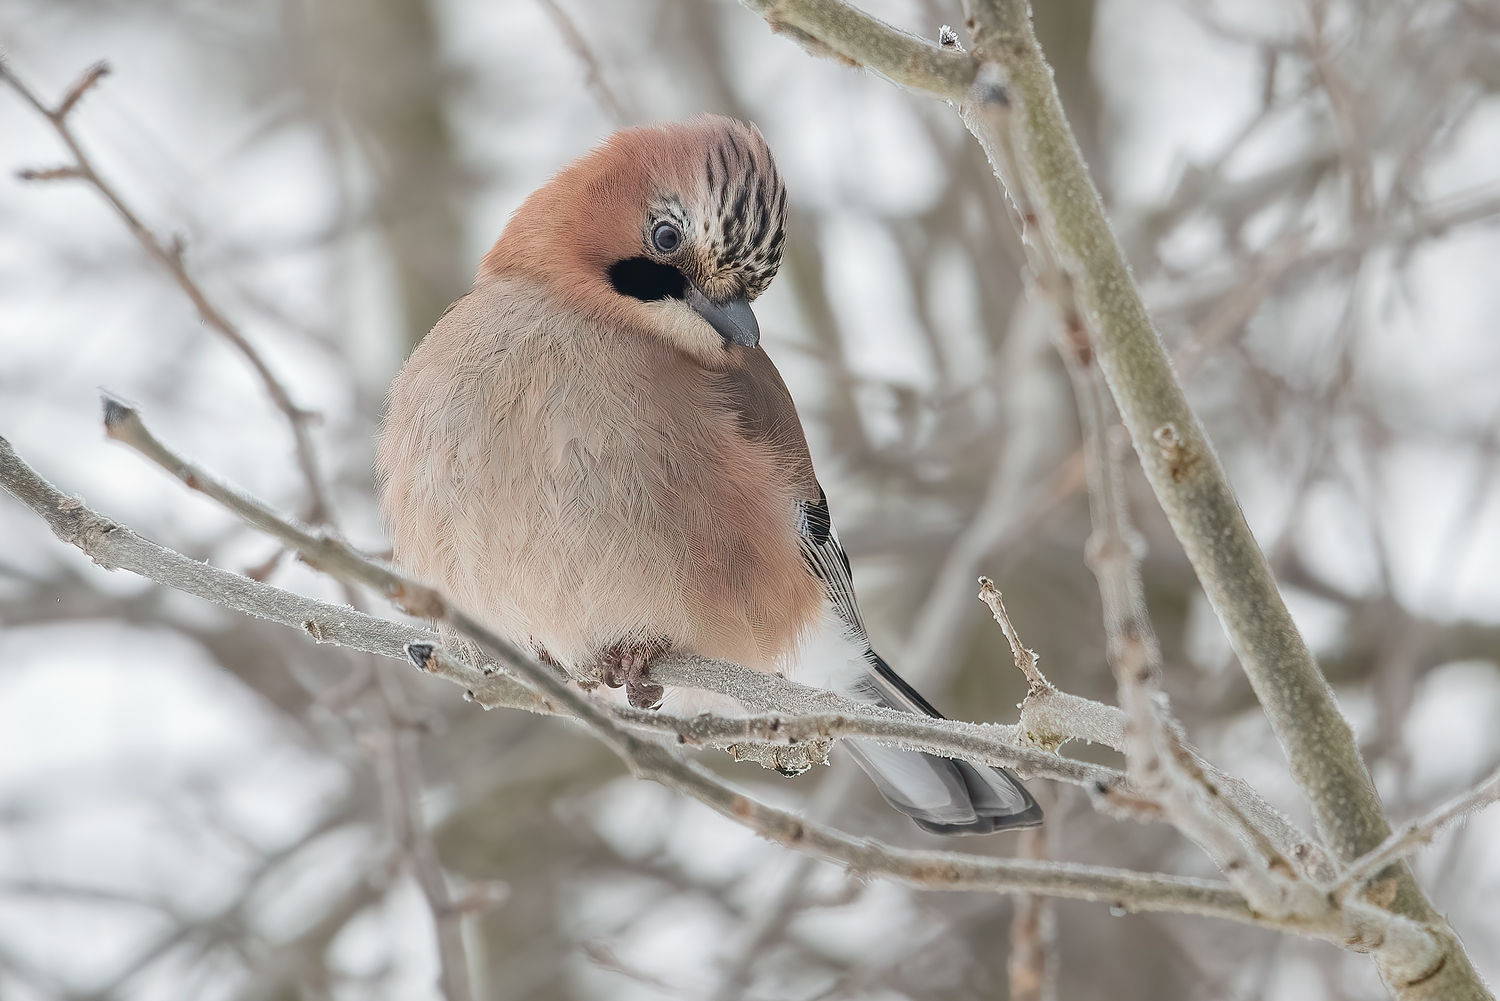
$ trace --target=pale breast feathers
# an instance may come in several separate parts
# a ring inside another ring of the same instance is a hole
[[[578,321],[522,279],[486,282],[455,306],[414,353],[395,389],[377,458],[398,563],[453,592],[454,600],[517,639],[531,641],[565,662],[581,666],[602,648],[622,640],[666,638],[674,647],[769,669],[778,667],[817,613],[822,596],[799,551],[797,503],[819,495],[792,400],[768,359],[757,350],[743,369],[712,373],[646,336]]]

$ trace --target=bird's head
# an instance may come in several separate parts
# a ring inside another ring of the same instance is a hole
[[[766,143],[755,127],[709,114],[683,123],[635,128],[616,133],[590,153],[569,165],[524,203],[480,268],[480,278],[520,273],[544,283],[572,310],[655,335],[713,368],[731,364],[736,354],[759,343],[759,327],[749,304],[767,288],[781,263],[787,195]]]

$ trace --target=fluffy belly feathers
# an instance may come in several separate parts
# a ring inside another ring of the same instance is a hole
[[[732,414],[717,401],[715,377],[687,359],[644,342],[624,351],[539,310],[528,296],[480,289],[459,303],[420,345],[395,383],[377,457],[383,511],[391,532],[396,561],[514,640],[540,649],[579,674],[589,675],[603,650],[620,643],[665,642],[674,649],[730,659],[761,669],[779,669],[821,612],[821,588],[799,556],[793,499],[774,464],[742,438]],[[589,373],[589,377],[558,378],[559,373]]]

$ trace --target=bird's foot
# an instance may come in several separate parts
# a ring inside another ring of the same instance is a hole
[[[653,709],[659,706],[664,696],[664,686],[649,680],[649,673],[652,662],[666,650],[669,645],[663,639],[648,642],[622,643],[608,649],[601,658],[600,677],[604,684],[612,688],[624,687],[630,704],[636,708]]]

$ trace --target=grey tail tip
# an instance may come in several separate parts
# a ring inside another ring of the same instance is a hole
[[[937,818],[947,811],[935,812],[892,793],[889,780],[880,777],[880,765],[869,761],[866,752],[855,755],[889,803],[928,833],[945,836],[985,835],[1037,827],[1043,823],[1043,810],[1014,771],[1005,767],[979,765],[959,759],[950,759],[921,752],[907,752],[922,756],[949,787],[950,793],[961,798],[972,811],[973,819],[957,822],[946,822]],[[874,674],[905,698],[915,709],[935,719],[946,718],[872,650],[867,655]],[[996,777],[1006,786],[1005,794],[999,797],[994,794]]]
[[[943,836],[987,835],[1008,831],[1039,828],[1043,823],[1043,812],[1039,804],[1031,800],[1027,809],[1021,812],[1002,816],[978,816],[975,821],[968,824],[943,824],[927,821],[917,817],[911,817],[914,823],[928,833]]]

